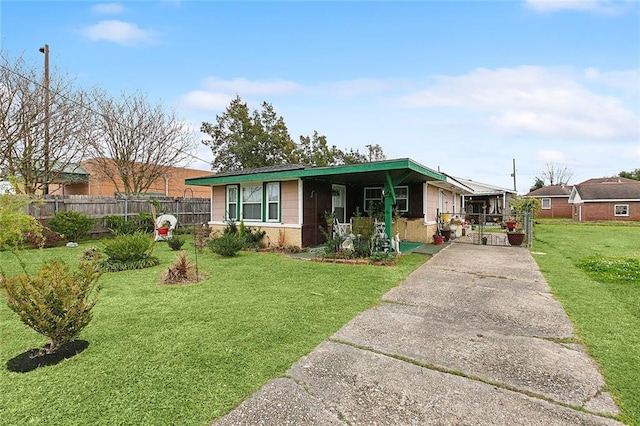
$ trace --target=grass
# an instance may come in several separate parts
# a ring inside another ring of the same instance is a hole
[[[533,253],[541,270],[556,296],[573,322],[580,337],[587,347],[589,353],[600,365],[609,387],[623,411],[621,421],[640,426],[640,267],[640,226],[542,224],[535,227]]]
[[[204,425],[225,414],[269,380],[283,375],[289,367],[362,311],[377,304],[381,296],[428,258],[417,254],[403,256],[396,267],[385,267],[327,264],[295,260],[280,254],[242,252],[237,258],[223,259],[206,250],[198,256],[200,271],[208,274],[208,280],[197,284],[172,287],[159,285],[159,277],[176,256],[164,243],[158,243],[154,253],[162,261],[160,266],[142,270],[107,273],[99,280],[102,288],[92,321],[79,337],[91,343],[82,353],[57,365],[37,369],[25,374],[8,372],[3,366],[8,360],[29,349],[42,346],[46,339],[23,325],[4,303],[0,303],[0,424],[49,424],[72,425],[101,424],[171,424]],[[27,251],[22,254],[30,270],[36,271],[43,260],[56,257],[74,265],[83,249],[100,243],[88,242],[77,247]],[[18,273],[17,261],[7,252],[0,254],[0,264],[9,274]],[[195,260],[189,241],[184,247],[190,249],[190,260]]]

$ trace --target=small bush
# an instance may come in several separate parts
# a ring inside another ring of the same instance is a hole
[[[23,275],[11,278],[4,276],[0,279],[0,285],[6,290],[8,306],[19,316],[22,322],[37,332],[49,338],[50,343],[45,352],[50,353],[54,352],[64,344],[69,342],[77,336],[83,328],[87,326],[91,319],[91,310],[97,301],[98,291],[96,284],[100,275],[92,263],[81,262],[77,271],[71,273],[68,268],[63,262],[54,259],[44,264],[36,275]]]
[[[153,267],[159,265],[160,261],[157,257],[145,255],[145,256],[139,259],[127,261],[122,261],[111,259],[105,259],[96,263],[96,267],[103,272],[117,272],[121,271],[143,269]]]
[[[152,238],[148,235],[143,233],[138,232],[130,235],[121,235],[109,240],[104,243],[104,253],[111,259],[119,261],[132,261],[141,259],[148,255],[151,249],[153,242]]]
[[[225,234],[220,237],[210,240],[208,244],[212,252],[221,256],[226,257],[231,257],[235,256],[238,252],[244,248],[244,244],[242,240],[237,236],[230,234]]]
[[[231,235],[237,237],[242,241],[244,248],[264,248],[265,244],[262,241],[267,232],[259,229],[255,229],[251,227],[247,227],[242,220],[238,225],[232,220],[227,220],[227,224],[223,230],[223,235]]]
[[[188,260],[186,252],[181,252],[176,259],[176,261],[165,270],[163,274],[162,279],[165,284],[181,284],[194,282],[196,281],[195,270],[195,266]]]
[[[69,211],[67,212],[58,212],[53,218],[49,220],[49,225],[52,231],[63,235],[70,241],[78,241],[89,234],[95,223],[96,220],[82,213],[73,211]]]
[[[97,263],[98,268],[106,272],[112,272],[136,269],[141,269],[158,265],[160,262],[158,258],[151,256],[151,252],[153,245],[153,240],[150,235],[139,232],[129,235],[122,235],[105,242],[104,253],[109,257]]]
[[[47,227],[43,220],[39,220],[41,227],[41,232],[35,232],[31,231],[26,233],[24,236],[26,242],[34,248],[47,248],[56,247],[64,245],[65,241],[63,236],[53,231]]]
[[[173,250],[176,251],[181,249],[185,242],[185,238],[180,236],[173,236],[173,238],[168,239],[167,242],[168,246]]]
[[[81,255],[79,260],[82,261],[94,261],[102,259],[104,255],[100,249],[101,248],[95,247],[91,247],[86,249],[85,249]]]

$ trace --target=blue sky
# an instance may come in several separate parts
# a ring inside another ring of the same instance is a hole
[[[366,144],[380,144],[389,158],[409,157],[428,167],[454,175],[512,189],[512,158],[516,159],[518,191],[525,193],[548,161],[566,166],[574,172],[572,183],[640,168],[640,4],[636,1],[581,1],[529,0],[517,1],[307,2],[141,1],[137,2],[47,1],[1,1],[0,6],[0,47],[13,56],[22,55],[38,67],[44,62],[37,48],[49,43],[51,64],[60,72],[72,75],[81,87],[102,87],[112,94],[141,91],[175,111],[197,132],[202,121],[214,122],[237,94],[255,110],[265,100],[283,117],[294,140],[317,131],[338,147],[365,150]],[[211,151],[200,143],[192,167],[207,170]]]

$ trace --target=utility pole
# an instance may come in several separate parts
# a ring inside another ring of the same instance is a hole
[[[50,146],[50,96],[49,65],[49,45],[46,44],[38,50],[44,54],[44,77],[43,81],[44,93],[44,108],[45,118],[44,141],[44,175],[45,185],[43,188],[43,194],[48,194],[50,175],[51,175],[50,154],[49,150]]]
[[[513,183],[514,191],[517,191],[516,180],[516,166],[515,157],[513,160],[513,172],[511,175],[513,178]]]

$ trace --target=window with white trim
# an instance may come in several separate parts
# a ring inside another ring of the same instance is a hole
[[[627,204],[620,204],[618,205],[614,205],[614,215],[617,216],[629,216],[629,205]]]
[[[383,199],[383,192],[382,187],[371,187],[369,188],[364,188],[364,211],[367,212],[369,211],[372,203],[377,202],[381,202]]]
[[[369,211],[370,207],[373,202],[383,202],[383,187],[368,187],[364,189],[364,211]],[[408,186],[399,186],[393,188],[396,195],[396,206],[399,212],[408,212],[409,206],[409,195]]]
[[[267,205],[267,221],[276,221],[276,222],[280,220],[280,182],[274,182],[266,184],[266,191],[267,195],[266,199]]]
[[[262,207],[263,189],[262,185],[251,185],[249,186],[242,186],[241,191],[241,216],[243,220],[252,221],[262,221]]]
[[[541,201],[541,208],[544,209],[551,209],[551,198],[542,198]]]
[[[238,216],[238,185],[231,185],[226,187],[226,220],[237,220]]]
[[[394,189],[396,196],[396,207],[399,212],[407,212],[409,207],[408,202],[409,195],[407,186],[402,186],[400,187],[395,187]]]

